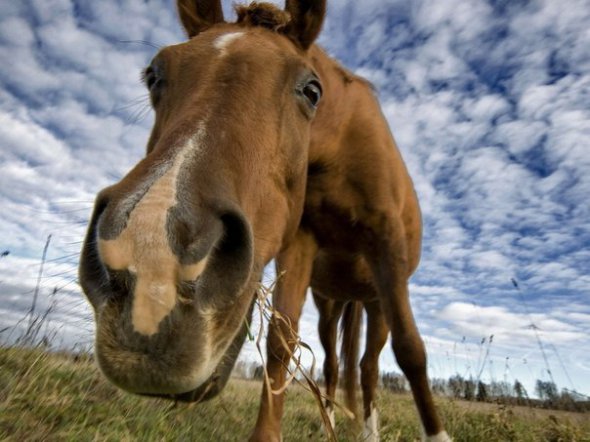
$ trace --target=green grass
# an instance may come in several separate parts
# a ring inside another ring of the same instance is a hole
[[[261,386],[259,382],[233,379],[219,397],[207,403],[194,406],[135,396],[120,391],[104,380],[90,358],[19,348],[0,348],[0,441],[158,441],[162,440],[197,441],[245,441],[255,423]],[[439,398],[438,403],[449,433],[458,441],[590,441],[590,415],[481,404],[471,404]],[[283,427],[284,441],[323,441],[320,417],[313,398],[301,386],[288,389]],[[419,426],[412,399],[407,395],[396,395],[381,390],[379,400],[382,441],[412,441],[419,439]],[[337,433],[340,441],[355,441],[355,427],[340,414],[337,420]]]

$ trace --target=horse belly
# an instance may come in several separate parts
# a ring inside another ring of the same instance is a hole
[[[375,300],[377,295],[369,269],[364,259],[357,255],[345,253],[340,250],[336,251],[323,249],[318,254],[314,262],[311,283],[314,293],[328,299],[340,301],[347,301],[352,300],[365,302]]]

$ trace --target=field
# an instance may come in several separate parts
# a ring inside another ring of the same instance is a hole
[[[0,348],[0,440],[11,441],[158,441],[162,440],[197,441],[245,441],[255,421],[260,391],[260,382],[232,379],[224,392],[211,402],[195,406],[133,396],[118,390],[104,380],[90,357],[47,353],[38,349]],[[455,401],[439,398],[438,402],[449,433],[458,441],[590,441],[590,415]],[[293,386],[288,391],[283,428],[284,441],[318,441],[324,439],[319,414],[312,396],[301,387]],[[382,441],[419,441],[419,427],[411,396],[380,391],[379,398]],[[353,441],[358,428],[340,414],[337,418],[337,433],[339,441]]]

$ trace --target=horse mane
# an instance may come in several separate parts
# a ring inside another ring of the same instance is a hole
[[[237,24],[247,27],[262,27],[278,33],[288,33],[289,26],[291,23],[291,15],[273,4],[266,2],[253,2],[248,5],[233,5],[237,15]],[[338,62],[334,61],[334,68],[338,76],[340,76],[345,84],[348,84],[357,81],[364,83],[374,92],[376,91],[375,87],[367,80],[350,72],[339,64]]]
[[[234,7],[237,14],[237,23],[244,26],[257,27],[262,27],[277,32],[283,32],[291,22],[291,17],[289,13],[279,8],[273,4],[264,2],[254,2],[249,5],[235,5]]]

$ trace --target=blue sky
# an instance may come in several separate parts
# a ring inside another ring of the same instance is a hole
[[[456,373],[498,381],[520,379],[531,392],[534,379],[549,379],[537,337],[541,339],[551,372],[559,386],[590,393],[590,150],[590,2],[586,0],[549,1],[501,0],[371,0],[365,1],[331,0],[320,44],[349,68],[372,81],[415,182],[423,210],[425,238],[421,266],[411,281],[412,303],[430,355],[430,375],[444,377]],[[183,40],[171,0],[72,1],[68,0],[0,2],[0,251],[11,251],[0,259],[0,330],[15,324],[30,307],[46,236],[52,234],[37,307],[41,311],[53,305],[49,324],[61,346],[92,344],[92,316],[76,284],[77,256],[95,193],[101,188],[118,180],[142,156],[153,119],[146,92],[138,77],[158,47]],[[313,305],[307,304],[301,332],[322,360],[315,329],[317,318]],[[387,349],[380,360],[384,370],[397,369]],[[247,343],[243,357],[254,361],[256,349]],[[19,333],[5,330],[0,337],[9,340]],[[230,1],[223,3],[228,16]]]

